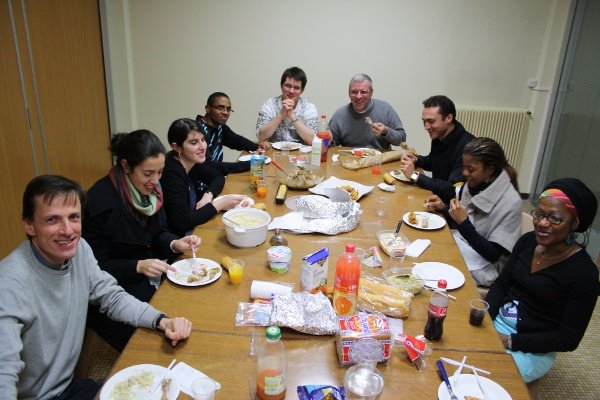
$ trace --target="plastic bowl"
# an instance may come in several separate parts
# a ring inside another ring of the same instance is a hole
[[[386,281],[392,286],[400,288],[413,294],[419,294],[424,286],[424,280],[420,277],[412,272],[412,268],[391,268],[391,269],[384,271],[383,275]]]
[[[284,184],[290,189],[302,190],[312,188],[324,180],[324,173],[321,168],[304,163],[290,163],[286,170],[290,174],[286,176],[282,173],[278,173],[279,181]]]
[[[410,244],[410,242],[406,236],[400,231],[394,243],[389,244],[393,237],[395,230],[381,230],[377,232],[377,237],[379,241],[380,246],[387,255],[391,255],[395,252],[400,251],[404,252]]]
[[[268,226],[271,221],[271,217],[267,212],[254,208],[235,208],[224,213],[222,220],[225,226],[226,238],[229,243],[237,247],[254,247],[259,245],[266,241]],[[245,228],[244,226],[232,223],[233,219],[231,218],[239,214],[246,215],[260,219],[262,223],[258,226]]]

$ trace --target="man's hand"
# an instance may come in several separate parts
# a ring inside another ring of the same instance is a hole
[[[138,274],[142,274],[148,277],[152,278],[160,276],[168,270],[174,271],[175,273],[176,269],[175,268],[159,259],[146,259],[144,260],[138,260],[136,267],[136,271]]]
[[[378,122],[373,122],[371,125],[372,132],[374,136],[379,137],[377,136],[387,135],[389,128],[382,123]]]
[[[271,144],[269,142],[265,141],[258,143],[258,151],[262,151],[265,152],[271,148]]]
[[[411,180],[411,176],[415,171],[415,165],[417,158],[412,154],[407,152],[402,156],[401,160],[401,164],[400,169],[407,179]]]
[[[195,235],[189,235],[173,242],[172,247],[176,252],[182,253],[186,251],[190,251],[194,248],[198,248],[201,243],[201,238]]]
[[[185,318],[181,317],[177,317],[173,318],[163,318],[160,322],[160,330],[162,330],[167,338],[171,340],[171,344],[174,348],[180,340],[187,339],[190,335],[192,327],[192,323]]]

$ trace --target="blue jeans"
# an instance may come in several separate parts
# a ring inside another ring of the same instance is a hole
[[[543,353],[526,353],[519,351],[506,350],[506,352],[512,355],[524,381],[528,383],[540,378],[550,370],[555,360],[557,352]],[[499,333],[507,335],[517,332],[516,326],[518,318],[517,300],[510,303],[507,303],[500,307],[499,313],[494,321],[495,328]]]
[[[73,380],[62,394],[56,397],[54,400],[93,400],[100,388],[100,385],[96,381],[89,379],[84,379],[80,380]]]

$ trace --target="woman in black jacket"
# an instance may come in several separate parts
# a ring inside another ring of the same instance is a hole
[[[238,195],[228,195],[217,198],[224,186],[225,178],[220,172],[205,163],[207,144],[201,129],[197,122],[191,119],[184,118],[173,121],[168,132],[168,140],[173,150],[167,154],[165,166],[161,180],[161,184],[164,191],[164,203],[169,227],[171,231],[182,235],[192,231],[196,226],[205,223],[220,211],[233,208],[243,200],[244,196]]]
[[[182,252],[200,246],[200,239],[195,236],[180,238],[167,230],[165,213],[162,207],[163,197],[159,182],[165,163],[165,149],[159,139],[148,130],[138,130],[127,134],[116,134],[111,141],[111,150],[116,159],[116,164],[105,177],[96,182],[87,192],[87,201],[84,208],[83,237],[90,245],[99,263],[100,268],[110,273],[125,290],[140,300],[148,302],[154,294],[163,274],[169,269],[174,270],[165,260],[171,261]],[[134,328],[111,320],[101,313],[97,307],[90,307],[87,324],[115,348],[120,351],[125,346]]]

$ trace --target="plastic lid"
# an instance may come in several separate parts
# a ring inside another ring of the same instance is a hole
[[[442,289],[446,289],[447,287],[447,281],[443,279],[439,279],[441,280],[438,280],[438,288]]]
[[[345,248],[347,253],[354,253],[355,249],[355,244],[351,243],[347,243]]]
[[[274,340],[280,339],[281,335],[281,331],[279,327],[277,326],[270,326],[266,328],[266,335],[267,339]]]

